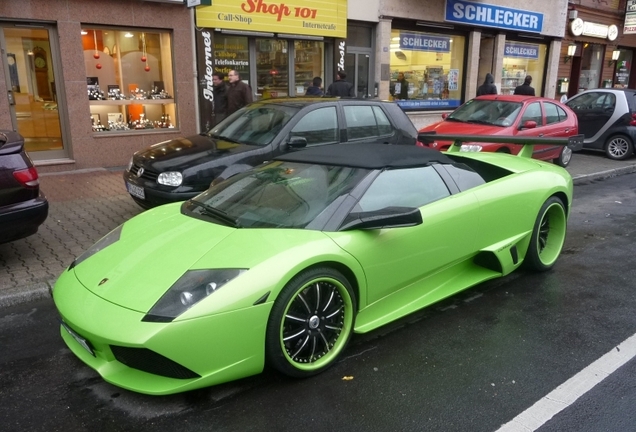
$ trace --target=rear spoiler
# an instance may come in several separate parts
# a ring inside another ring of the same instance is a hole
[[[580,134],[565,138],[520,137],[508,136],[476,135],[447,135],[438,134],[434,131],[429,132],[420,132],[418,135],[418,140],[423,143],[431,143],[435,141],[452,141],[453,143],[447,151],[448,153],[459,152],[463,143],[469,142],[506,143],[515,144],[519,144],[524,146],[517,156],[532,158],[534,145],[544,145],[567,146],[573,151],[579,151],[583,148],[584,135]]]

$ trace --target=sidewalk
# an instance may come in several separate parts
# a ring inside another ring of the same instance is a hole
[[[70,172],[40,174],[41,189],[50,201],[49,216],[36,235],[6,244],[0,244],[0,307],[24,301],[47,296],[56,279],[77,256],[90,247],[93,243],[123,222],[142,212],[141,208],[135,204],[126,191],[122,177],[123,170],[96,169]],[[573,177],[575,185],[636,172],[636,157],[623,161],[611,161],[601,153],[576,153],[568,169]]]

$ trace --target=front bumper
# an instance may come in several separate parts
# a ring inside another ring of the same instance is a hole
[[[137,392],[155,395],[170,394],[218,384],[260,373],[264,366],[264,346],[267,320],[271,309],[271,302],[227,313],[170,323],[157,323],[141,322],[144,314],[117,306],[93,294],[78,281],[73,270],[67,270],[60,277],[54,286],[53,299],[64,323],[81,338],[86,339],[94,355],[89,352],[68,330],[61,326],[61,335],[70,350],[111,384]],[[165,358],[169,362],[194,373],[191,378],[175,378],[147,372],[160,370],[157,365],[142,366],[143,370],[126,365],[115,357],[127,362],[117,347],[146,354],[154,352],[147,359]]]

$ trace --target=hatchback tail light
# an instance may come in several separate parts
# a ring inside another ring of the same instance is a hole
[[[636,126],[636,113],[632,113],[631,116],[630,126]]]
[[[24,186],[33,188],[39,185],[38,175],[37,171],[35,167],[31,167],[23,170],[14,171],[13,174],[16,179]]]

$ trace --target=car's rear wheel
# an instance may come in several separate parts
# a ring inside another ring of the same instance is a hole
[[[530,243],[523,265],[532,270],[539,271],[546,271],[553,267],[561,252],[565,240],[567,224],[566,210],[562,201],[558,197],[552,196],[542,206],[539,212],[534,225]]]
[[[634,150],[633,144],[629,138],[623,135],[617,135],[610,137],[606,143],[605,150],[606,156],[611,159],[616,160],[623,160],[629,158],[633,154]]]
[[[345,348],[352,334],[355,319],[356,301],[351,285],[341,273],[331,268],[323,267],[304,271],[292,279],[281,292],[273,305],[267,327],[266,344],[266,353],[269,364],[282,373],[294,377],[305,377],[319,373],[333,364]]]
[[[553,163],[554,163],[564,168],[568,166],[572,158],[573,153],[571,148],[567,146],[564,146],[561,151],[558,158],[553,159]]]

